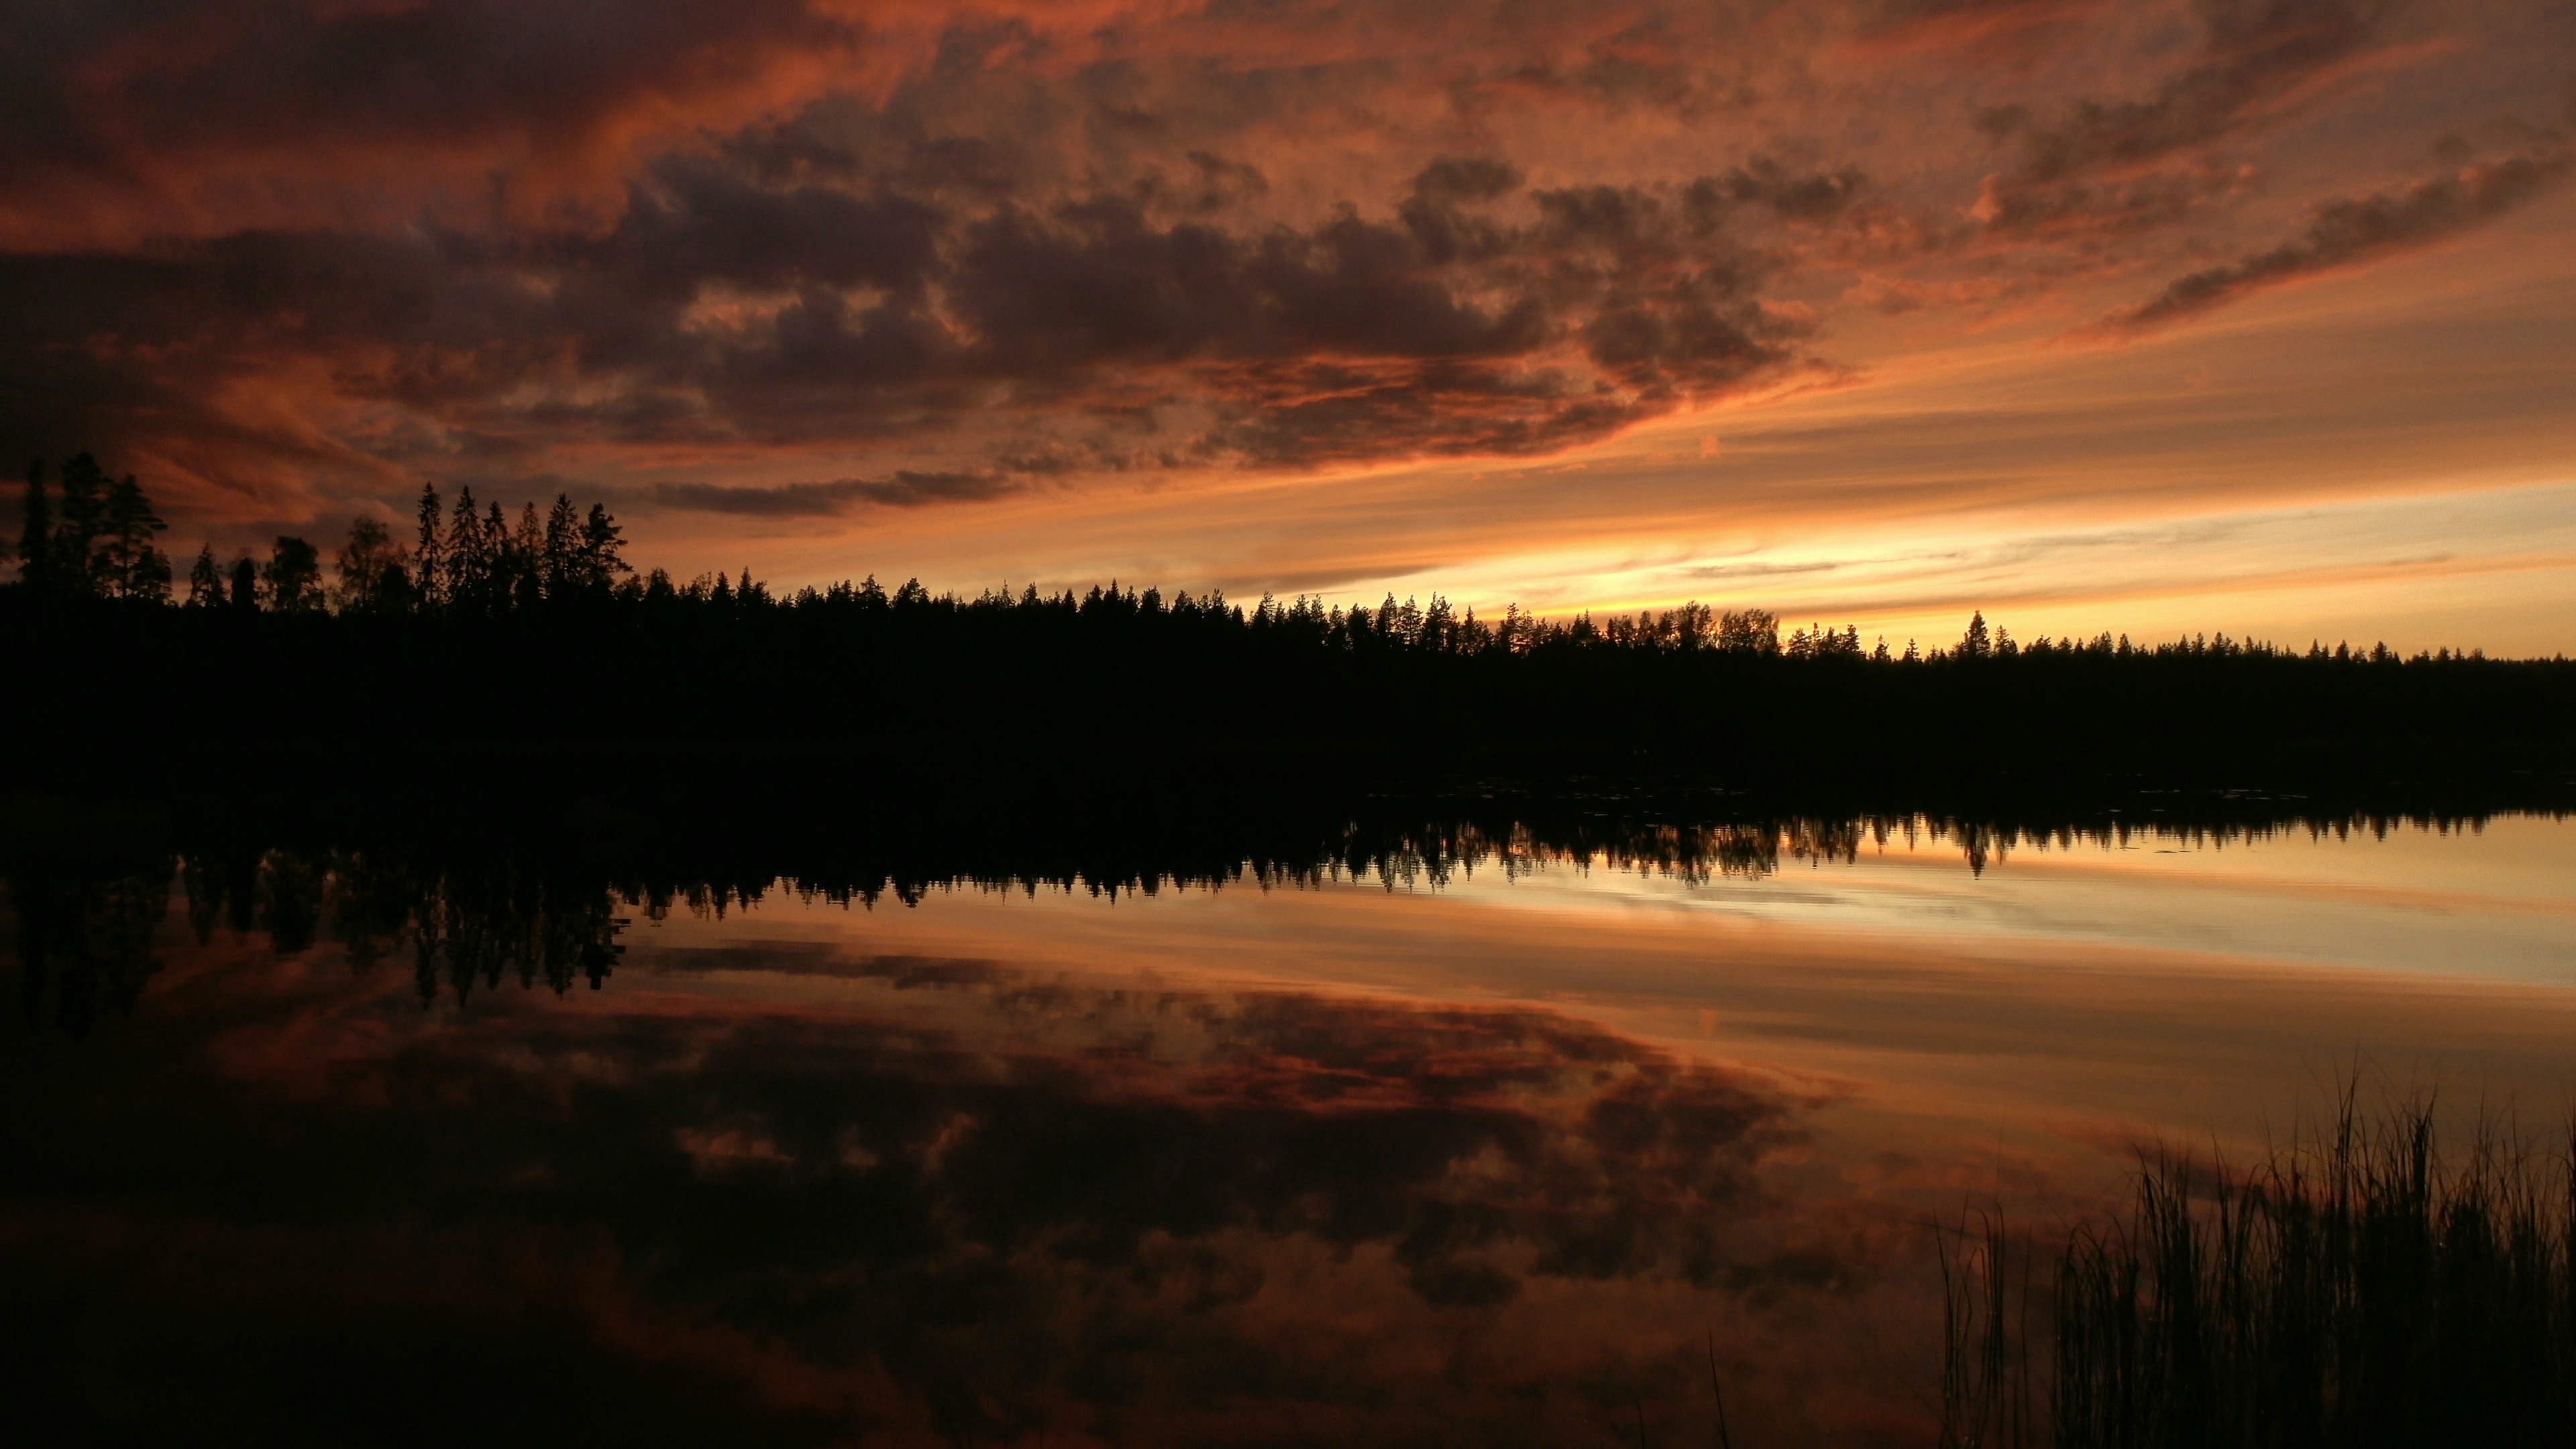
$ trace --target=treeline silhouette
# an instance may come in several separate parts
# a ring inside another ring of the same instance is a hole
[[[909,907],[943,890],[1153,895],[1167,890],[1302,889],[1347,882],[1386,890],[1443,888],[1483,870],[1514,877],[1549,870],[1636,872],[1699,883],[1842,865],[1887,847],[1943,849],[1980,874],[2022,851],[2081,851],[2157,842],[2240,843],[2293,834],[2317,837],[2480,829],[2487,816],[2315,814],[2277,803],[2207,802],[2168,818],[1997,819],[1908,815],[1671,818],[1587,808],[1525,811],[1488,802],[1351,817],[1284,817],[1173,830],[1170,821],[1076,832],[1016,832],[965,823],[945,831],[728,833],[682,838],[632,833],[599,816],[487,820],[482,835],[250,815],[192,819],[21,797],[0,810],[0,880],[14,928],[22,1016],[29,1027],[85,1037],[103,1017],[131,1015],[168,944],[174,883],[196,942],[256,940],[283,959],[333,940],[356,970],[408,967],[423,1005],[501,988],[599,989],[616,968],[625,926],[682,912],[719,918],[782,894],[863,909]]]
[[[148,497],[83,454],[60,468],[58,496],[30,469],[16,585],[0,588],[10,673],[40,705],[13,718],[14,731],[103,759],[162,756],[310,774],[373,768],[389,747],[582,751],[567,767],[627,776],[713,772],[740,788],[754,764],[794,774],[798,790],[925,791],[934,781],[1010,792],[1047,777],[1200,774],[1265,787],[1322,777],[1412,783],[1597,773],[1749,788],[1775,782],[1882,789],[1939,780],[2031,791],[2082,781],[2163,787],[2313,789],[2367,780],[2513,780],[2559,790],[2576,757],[2576,661],[2491,659],[2450,648],[2403,658],[2383,644],[2287,647],[2223,636],[2146,644],[2118,637],[2016,639],[1977,614],[1955,642],[1895,647],[1840,629],[1695,604],[1638,614],[1480,617],[1438,598],[1343,607],[1312,597],[1251,603],[1113,585],[1080,592],[998,588],[968,597],[864,580],[779,594],[744,571],[681,581],[627,564],[619,522],[602,505],[505,508],[424,486],[409,540],[360,518],[330,563],[304,538],[278,537],[264,562],[199,551],[177,603]]]

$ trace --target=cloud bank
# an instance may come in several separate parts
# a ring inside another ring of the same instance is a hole
[[[2069,0],[1928,0],[1579,7],[1538,19],[1504,6],[1310,5],[845,6],[825,0],[583,5],[84,2],[1,5],[0,90],[13,140],[0,165],[0,438],[28,453],[99,447],[154,476],[183,520],[297,520],[448,478],[507,493],[577,485],[653,507],[771,521],[1001,500],[1110,478],[1313,473],[1419,460],[1548,458],[1659,419],[1807,381],[1864,375],[1898,326],[1912,339],[2091,314],[2102,337],[2174,327],[2260,290],[2449,237],[2540,197],[2566,169],[2565,76],[2525,57],[2558,20],[2533,5],[2411,6],[2384,0],[2217,0],[2120,8]],[[2386,145],[2464,147],[2432,180]]]

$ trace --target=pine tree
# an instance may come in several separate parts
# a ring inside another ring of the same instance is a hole
[[[51,505],[45,488],[43,461],[38,459],[31,462],[28,469],[19,553],[21,579],[32,590],[47,586],[53,527]]]
[[[414,552],[415,584],[420,603],[425,610],[434,607],[446,598],[447,574],[447,554],[440,531],[441,501],[434,485],[424,482],[417,506],[418,540]]]
[[[514,541],[512,589],[514,601],[519,607],[531,607],[541,599],[546,550],[544,532],[532,500],[524,504],[518,531]]]
[[[1988,658],[1993,652],[1987,624],[1980,611],[1976,611],[1963,637],[1959,652],[1963,658]]]
[[[152,536],[168,527],[156,514],[134,475],[130,474],[108,486],[101,510],[101,529],[104,537],[93,569],[101,592],[114,597],[166,600],[171,582],[171,563],[155,546]]]
[[[560,493],[546,520],[543,543],[543,582],[548,598],[561,598],[579,590],[587,581],[582,577],[581,520],[568,495]]]
[[[468,610],[481,608],[490,573],[490,555],[470,487],[461,488],[450,520],[444,552],[447,601],[451,607]]]
[[[48,578],[58,589],[80,593],[95,593],[104,560],[93,560],[93,550],[102,528],[107,476],[90,453],[75,454],[64,466],[61,477],[61,503],[47,569]]]
[[[497,614],[506,611],[511,601],[517,567],[508,521],[502,505],[495,501],[488,505],[481,529],[486,553],[486,576],[482,602],[484,607]]]
[[[616,575],[634,572],[622,556],[622,530],[604,506],[594,503],[590,508],[583,527],[581,543],[586,584],[593,588],[606,589],[614,583]]]

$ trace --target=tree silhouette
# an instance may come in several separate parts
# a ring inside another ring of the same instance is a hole
[[[285,615],[318,612],[324,607],[325,599],[318,551],[302,537],[277,536],[270,559],[260,570],[262,588],[270,608]]]
[[[152,537],[168,526],[155,512],[134,475],[128,474],[108,487],[102,511],[103,542],[92,570],[101,592],[113,597],[162,602],[168,598],[172,579],[171,560],[156,547]]]
[[[492,564],[490,548],[470,489],[461,487],[449,521],[443,552],[445,557],[446,602],[451,609],[470,610],[483,606]],[[432,494],[423,503],[435,502]]]
[[[568,495],[560,493],[546,519],[542,548],[542,568],[544,592],[550,598],[566,597],[580,585],[582,568],[580,517]]]
[[[622,576],[634,573],[622,555],[622,530],[604,506],[594,502],[585,519],[582,532],[583,587],[603,594]]]
[[[257,568],[251,559],[246,556],[236,560],[232,568],[230,586],[231,604],[236,613],[249,614],[257,611]]]
[[[24,495],[22,528],[18,548],[21,579],[29,588],[41,590],[47,586],[53,527],[51,505],[45,487],[43,462],[39,458],[29,464]]]
[[[523,505],[519,527],[512,544],[512,604],[518,608],[533,608],[543,599],[547,555],[546,537],[533,501]]]
[[[418,602],[426,609],[444,603],[449,576],[447,566],[448,556],[440,528],[440,498],[434,486],[424,482],[417,504],[417,539],[413,554],[413,582]]]
[[[1973,616],[1963,636],[1959,651],[1962,658],[1976,659],[1991,657],[1994,651],[1982,612],[1978,611]]]
[[[354,521],[347,540],[336,558],[337,579],[329,602],[342,612],[396,613],[411,606],[412,593],[401,547],[393,542],[384,523],[363,516]]]
[[[103,527],[108,478],[91,454],[83,451],[66,462],[61,472],[59,517],[45,573],[57,591],[86,594],[98,592],[97,574],[105,569],[103,562],[93,562],[93,551]]]
[[[218,607],[226,600],[223,573],[210,543],[200,547],[201,551],[192,564],[189,575],[189,594],[185,606],[194,609]]]

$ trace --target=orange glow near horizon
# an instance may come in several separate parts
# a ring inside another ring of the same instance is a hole
[[[1370,602],[1388,592],[1557,614],[1709,602],[1933,644],[1979,609],[2020,636],[2215,634],[2531,655],[2576,649],[2576,19],[2534,0],[2366,5],[2339,0],[1864,0],[1712,8],[1633,0],[1529,14],[1497,5],[1092,3],[1070,6],[666,0],[604,36],[552,8],[201,0],[140,22],[100,4],[58,6],[8,49],[47,60],[20,143],[0,165],[0,264],[20,305],[0,327],[0,439],[24,457],[93,449],[162,504],[174,552],[253,550],[286,531],[333,539],[360,512],[406,521],[423,480],[497,499],[604,498],[628,525],[631,558],[681,575],[746,567],[784,588],[870,574],[945,589],[1122,582]]]

